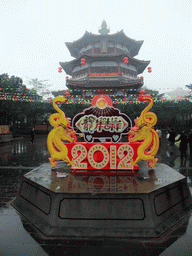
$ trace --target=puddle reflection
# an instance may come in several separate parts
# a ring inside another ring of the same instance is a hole
[[[48,161],[49,155],[48,148],[47,150],[46,136],[40,136],[36,138],[33,145],[28,137],[14,141],[6,144],[0,145],[1,149],[0,160],[0,166],[38,166]]]

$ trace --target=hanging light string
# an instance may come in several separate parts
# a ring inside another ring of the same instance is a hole
[[[112,90],[109,89],[105,90],[100,89],[96,90],[80,90],[76,89],[74,90],[69,90],[70,94],[75,92],[76,94],[70,96],[70,97],[66,104],[78,104],[91,105],[91,98],[94,96],[85,96],[86,92],[99,92],[99,93],[103,92],[104,95],[107,91],[107,93],[111,98],[113,102],[113,104],[141,104],[138,100],[138,90],[134,89],[124,89],[122,90],[123,94],[121,95],[118,94],[118,89],[115,89],[112,95]],[[38,95],[35,91],[25,88],[21,89],[21,88],[16,89],[10,88],[0,88],[0,100],[24,101],[27,102],[38,102],[45,103],[43,102],[51,103],[52,101],[52,97],[48,98],[50,99],[43,100],[42,98],[43,97]],[[188,91],[188,96],[183,96],[179,95],[174,97],[169,96],[169,98],[164,96],[165,95],[160,96],[159,94],[155,93],[149,93],[153,98],[154,99],[154,103],[163,102],[171,102],[186,101],[190,101],[191,99],[191,93],[192,92]],[[148,93],[148,90],[146,90],[146,93]]]

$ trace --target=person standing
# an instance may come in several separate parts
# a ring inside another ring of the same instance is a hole
[[[169,142],[170,154],[173,154],[173,148],[175,141],[176,133],[175,135],[174,129],[170,129],[169,127],[170,133],[169,131],[169,136],[168,140]]]
[[[179,146],[181,161],[180,167],[184,167],[186,163],[187,157],[187,149],[188,139],[186,135],[185,136],[185,131],[182,131],[181,135],[180,136],[175,142],[180,141],[181,141]],[[185,161],[183,161],[184,159],[185,157]],[[183,164],[184,162],[184,166]]]
[[[32,128],[31,133],[31,141],[32,145],[35,137],[35,130],[36,129]]]
[[[190,156],[192,159],[192,129],[190,129],[190,134],[189,132],[188,140],[190,152]]]

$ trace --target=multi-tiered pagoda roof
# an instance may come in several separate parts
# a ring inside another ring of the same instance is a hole
[[[150,62],[151,61],[146,61],[137,59],[134,57],[138,54],[143,42],[134,40],[126,36],[123,30],[114,34],[109,34],[109,30],[105,21],[103,21],[99,33],[101,34],[93,34],[86,31],[84,35],[79,39],[73,42],[67,42],[66,45],[70,52],[71,56],[75,58],[74,60],[67,62],[60,62],[61,67],[63,68],[67,75],[72,76],[66,80],[66,86],[73,91],[89,90],[93,90],[97,93],[106,90],[112,92],[125,89],[128,90],[141,88],[143,84],[143,78],[138,76],[138,75],[142,73]]]

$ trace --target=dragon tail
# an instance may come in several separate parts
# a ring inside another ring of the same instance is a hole
[[[159,147],[159,138],[157,132],[152,129],[150,129],[153,137],[153,146],[151,145],[152,146],[149,151],[145,151],[145,154],[155,156],[157,154]]]

